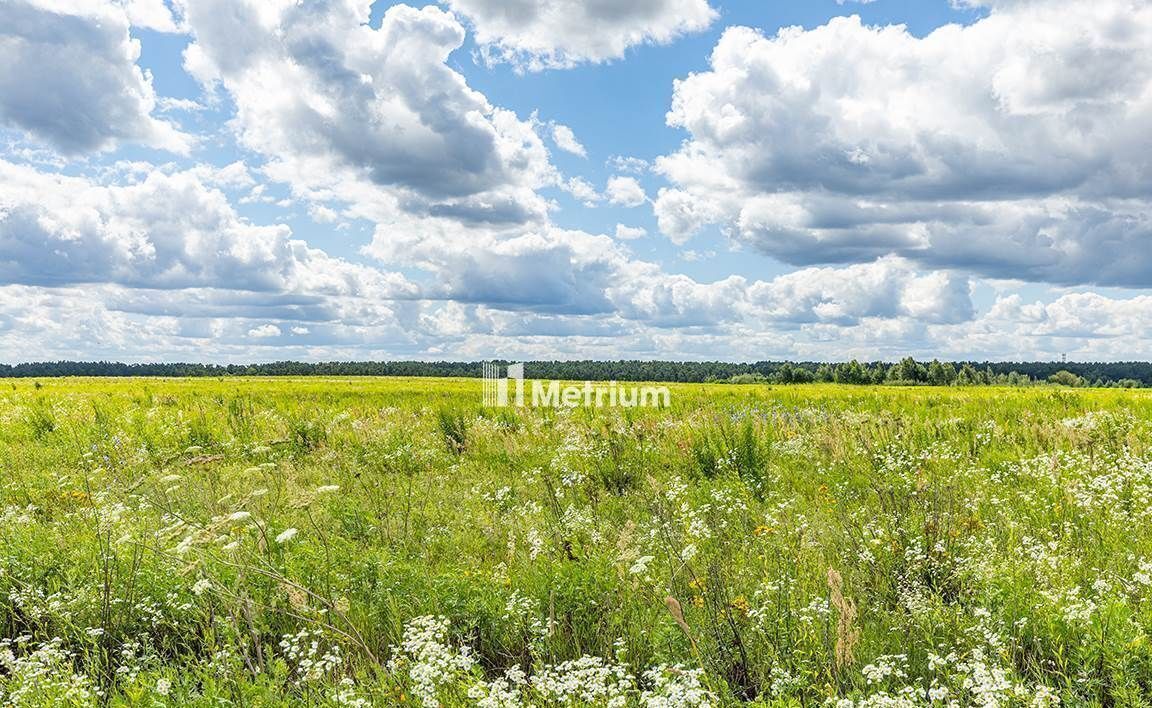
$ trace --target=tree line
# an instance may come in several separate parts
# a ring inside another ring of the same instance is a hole
[[[936,360],[924,363],[909,357],[896,362],[809,362],[763,361],[753,363],[619,360],[541,361],[525,362],[525,376],[534,379],[645,381],[674,382],[781,383],[830,382],[854,384],[943,385],[1030,385],[1048,383],[1070,386],[1100,386],[1133,387],[1152,386],[1152,362],[944,362]],[[258,376],[401,376],[480,377],[481,362],[423,361],[383,361],[306,363],[291,361],[251,364],[141,363],[59,361],[0,365],[0,378],[89,376],[198,377]]]

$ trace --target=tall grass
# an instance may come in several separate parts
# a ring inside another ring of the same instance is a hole
[[[20,705],[468,705],[798,706],[961,705],[1145,705],[1152,686],[1152,398],[1140,391],[674,385],[669,410],[480,410],[479,381],[346,379],[72,380],[22,381],[0,393],[0,701]]]

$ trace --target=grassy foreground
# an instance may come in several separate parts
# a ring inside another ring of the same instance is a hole
[[[1152,397],[1141,391],[672,385],[672,409],[483,410],[477,379],[205,379],[86,379],[4,382],[0,396],[0,703],[23,705],[113,705],[718,706],[749,702],[764,706],[1139,706],[1152,694]]]

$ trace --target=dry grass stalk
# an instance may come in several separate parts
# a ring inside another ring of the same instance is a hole
[[[841,576],[835,569],[829,568],[827,580],[830,591],[830,603],[838,612],[837,637],[835,648],[835,661],[837,670],[854,663],[854,649],[859,640],[861,630],[856,625],[857,611],[855,602],[843,595],[843,580]]]
[[[686,623],[681,605],[677,599],[670,595],[665,598],[666,606],[675,621],[688,638],[694,649],[696,649],[696,643],[689,625]]]

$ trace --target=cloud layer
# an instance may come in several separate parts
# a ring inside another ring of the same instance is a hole
[[[623,59],[638,48],[709,28],[720,16],[705,0],[644,0],[634,3],[455,0],[418,9],[400,3],[373,14],[368,0],[122,0],[23,0],[0,4],[0,236],[0,359],[94,358],[219,360],[356,358],[609,357],[727,359],[929,356],[1013,358],[1072,351],[1102,358],[1152,356],[1150,297],[1107,286],[1152,286],[1152,54],[1152,8],[1132,0],[1073,5],[1047,0],[981,2],[986,17],[916,37],[900,26],[868,27],[852,16],[769,35],[738,26],[720,32],[706,69],[674,83],[661,157],[598,154],[593,120],[571,122],[530,106],[517,114],[466,80],[502,61],[519,70],[576,69],[520,79],[566,81],[584,65]],[[159,96],[141,62],[141,40],[156,32],[187,36],[181,64],[203,95]]]
[[[899,26],[867,27],[856,17],[839,17],[810,31],[789,27],[770,37],[748,28],[728,28],[713,51],[709,70],[677,81],[668,122],[691,136],[679,151],[659,159],[656,168],[674,183],[656,198],[660,229],[680,243],[711,222],[727,226],[735,238],[789,264],[866,261],[896,253],[931,266],[963,269],[992,277],[1010,277],[1063,284],[1152,285],[1150,201],[1152,178],[1152,58],[1152,6],[1131,0],[1078,4],[1038,1],[994,4],[990,15],[967,26],[947,25],[920,39]],[[1118,251],[1133,254],[1126,262],[1111,256]]]

